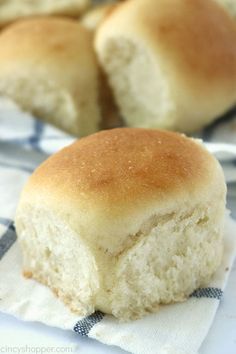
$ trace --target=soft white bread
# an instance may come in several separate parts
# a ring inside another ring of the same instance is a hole
[[[216,159],[207,152],[199,142],[171,132],[133,128],[121,128],[100,132],[82,139],[57,153],[46,161],[33,173],[23,191],[17,211],[16,220],[16,228],[24,259],[24,274],[49,286],[72,310],[81,315],[88,315],[96,309],[109,313],[123,320],[140,317],[147,313],[157,311],[159,304],[185,300],[196,288],[206,285],[220,263],[222,254],[222,241],[226,192],[222,170]]]
[[[76,21],[70,19],[43,17],[16,22],[0,33],[0,94],[10,97],[22,108],[74,135],[86,135],[98,130],[100,115],[98,99],[98,65],[92,45],[92,34]]]
[[[236,1],[234,0],[214,0],[216,1],[222,6],[223,6],[226,11],[235,19],[236,17]]]
[[[115,8],[117,4],[113,2],[108,2],[110,3],[104,3],[96,6],[92,8],[81,18],[81,22],[84,26],[93,31],[95,31],[99,26],[111,13]]]
[[[0,26],[16,20],[20,18],[35,15],[49,15],[53,14],[62,15],[77,16],[83,12],[90,4],[90,0],[27,0],[9,0],[5,1],[0,0]]]
[[[209,123],[230,108],[236,102],[236,27],[233,20],[215,1],[207,0],[129,0],[118,6],[98,28],[95,44],[97,53],[101,64],[107,75],[124,120],[129,126],[146,127],[160,127],[168,129],[190,132],[198,129]]]

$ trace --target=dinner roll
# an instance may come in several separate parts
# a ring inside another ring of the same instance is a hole
[[[97,32],[95,46],[101,64],[107,74],[123,117],[127,125],[139,127],[158,127],[187,132],[191,132],[201,128],[229,109],[236,101],[236,27],[234,22],[220,6],[213,1],[209,0],[130,0],[119,5],[99,27]]]
[[[84,26],[93,31],[95,31],[104,20],[114,10],[117,5],[117,4],[113,2],[108,2],[110,3],[103,3],[96,6],[92,8],[82,17],[81,21]]]
[[[92,46],[92,34],[76,21],[69,19],[44,17],[46,18],[35,18],[17,22],[11,25],[0,34],[0,94],[10,97],[22,108],[74,135],[87,135],[97,130],[100,118],[98,99],[98,66]]]
[[[222,6],[223,6],[228,13],[233,17],[234,17],[235,20],[236,18],[236,1],[234,0],[214,0],[216,1]]]
[[[8,0],[6,1],[0,1],[0,26],[8,23],[20,18],[35,15],[39,15],[56,14],[73,16],[77,16],[83,12],[87,8],[90,3],[90,0],[27,0]]]
[[[80,315],[89,315],[96,309],[115,316],[122,320],[138,318],[148,313],[157,311],[159,305],[185,300],[197,287],[205,286],[221,262],[226,190],[222,170],[215,158],[209,154],[199,142],[173,132],[132,128],[120,128],[100,132],[80,140],[58,152],[47,160],[33,173],[23,191],[17,211],[16,220],[16,228],[24,259],[24,274],[49,286],[75,312]]]

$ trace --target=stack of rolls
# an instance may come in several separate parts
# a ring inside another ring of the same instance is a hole
[[[88,135],[50,157],[32,174],[22,193],[16,215],[16,229],[23,256],[23,274],[48,286],[75,314],[87,316],[97,310],[113,315],[121,320],[133,320],[158,311],[161,305],[186,300],[198,287],[206,287],[222,261],[226,194],[223,171],[215,158],[211,156],[199,141],[178,133],[157,129],[162,128],[192,133],[210,123],[233,106],[236,100],[236,27],[233,19],[215,0],[128,0],[119,3],[93,9],[79,20],[46,16],[20,20],[5,28],[0,34],[0,93],[13,99],[24,109],[72,134],[79,136]],[[101,128],[110,112],[109,124],[115,124],[113,117],[113,97],[126,128],[113,129],[91,134]]]
[[[236,26],[234,20],[216,0],[137,0],[115,1],[92,7],[79,20],[60,18],[55,14],[72,15],[85,9],[89,2],[85,0],[71,0],[66,2],[32,2],[22,3],[22,11],[17,17],[35,14],[54,14],[53,16],[21,19],[3,29],[0,35],[0,94],[10,97],[22,108],[72,134],[78,136],[88,135],[104,127],[110,127],[122,124],[132,127],[161,128],[189,133],[196,131],[209,124],[235,105],[236,99]],[[0,5],[0,14],[6,13],[12,20],[16,2],[13,0]],[[23,11],[28,5],[28,11]]]

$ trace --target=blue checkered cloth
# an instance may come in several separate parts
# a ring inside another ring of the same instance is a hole
[[[73,142],[74,138],[49,125],[45,124],[26,113],[22,112],[11,102],[2,98],[0,102],[0,242],[0,311],[11,314],[28,321],[39,321],[45,324],[65,329],[71,329],[83,336],[89,336],[109,345],[117,345],[126,350],[137,354],[158,353],[188,354],[197,352],[211,325],[216,311],[223,294],[229,271],[233,262],[235,251],[235,236],[236,226],[232,220],[228,220],[226,230],[224,259],[221,268],[209,286],[194,292],[187,302],[163,307],[159,312],[140,320],[127,323],[120,323],[114,318],[98,311],[91,315],[84,318],[80,318],[74,314],[46,287],[30,279],[25,279],[21,273],[21,255],[16,238],[14,223],[14,214],[21,190],[28,177],[40,163],[53,153]],[[234,110],[198,135],[207,141],[224,141],[236,143],[236,125],[235,112]],[[231,174],[236,172],[235,162],[233,158],[225,167]]]

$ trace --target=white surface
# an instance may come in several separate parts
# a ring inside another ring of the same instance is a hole
[[[91,339],[81,337],[71,331],[65,331],[48,327],[38,323],[28,323],[20,321],[9,315],[0,314],[0,353],[5,351],[1,350],[4,348],[6,353],[11,351],[6,347],[25,347],[28,353],[48,353],[52,352],[90,354],[117,354],[128,353],[118,348],[107,346]],[[223,299],[218,310],[212,327],[200,351],[200,354],[220,354],[224,353],[231,354],[236,354],[236,263],[232,270]]]

